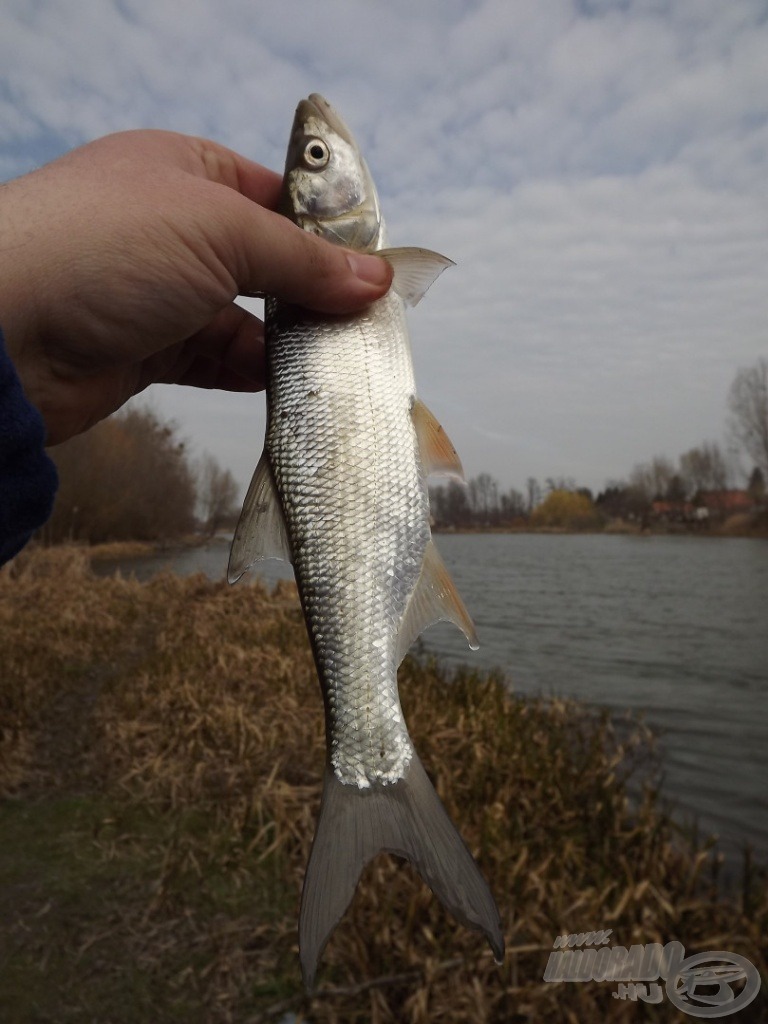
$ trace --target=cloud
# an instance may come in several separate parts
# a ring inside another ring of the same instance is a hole
[[[594,487],[659,451],[673,455],[722,432],[727,389],[737,368],[767,352],[768,293],[768,24],[758,0],[559,0],[404,2],[363,6],[350,0],[260,2],[195,0],[181,8],[171,1],[105,0],[70,5],[10,0],[0,18],[0,170],[15,175],[91,137],[141,124],[209,135],[269,165],[281,167],[294,103],[312,90],[324,92],[354,129],[378,183],[393,243],[430,245],[458,260],[411,318],[419,390],[443,422],[472,474],[488,468],[504,483],[521,486],[527,476],[573,476]],[[157,404],[177,417],[198,447],[209,448],[247,484],[263,427],[260,399],[157,388]]]

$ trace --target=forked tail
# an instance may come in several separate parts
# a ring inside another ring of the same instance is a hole
[[[452,823],[415,753],[406,776],[396,783],[363,789],[341,783],[330,768],[326,767],[322,804],[303,889],[299,926],[300,958],[305,987],[312,989],[317,962],[330,935],[351,902],[363,867],[380,851],[388,851],[408,859],[448,910],[462,923],[485,934],[498,961],[504,957],[504,941],[499,913],[488,887],[466,845]]]

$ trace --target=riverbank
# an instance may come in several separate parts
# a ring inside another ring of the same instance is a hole
[[[697,527],[674,523],[657,523],[645,526],[637,522],[619,519],[608,520],[604,525],[582,529],[574,529],[564,526],[544,526],[534,527],[527,524],[511,524],[496,526],[432,526],[433,534],[460,535],[582,535],[679,536],[727,538],[768,539],[768,520],[755,521],[750,517],[738,515],[729,518],[723,523]],[[83,552],[91,563],[115,563],[176,553],[204,546],[224,537],[229,543],[232,532],[214,535],[190,534],[166,541],[114,541],[89,545],[85,543],[52,545],[51,550],[77,548]]]
[[[757,521],[742,515],[733,516],[721,523],[709,524],[705,526],[676,523],[653,523],[649,525],[627,520],[609,520],[604,525],[576,529],[565,526],[548,526],[534,527],[526,525],[447,527],[433,527],[433,533],[444,534],[497,534],[504,535],[527,534],[554,535],[587,535],[591,534],[643,536],[680,536],[726,538],[768,539],[768,522],[764,518]]]
[[[280,1019],[286,1010],[308,1010],[313,1021],[392,1020],[494,1021],[562,1019],[642,1020],[643,1004],[612,1000],[612,984],[543,984],[542,977],[555,935],[611,927],[616,944],[680,940],[689,952],[720,948],[744,955],[765,972],[763,939],[768,925],[768,891],[752,868],[740,892],[726,898],[717,888],[717,862],[705,849],[687,845],[663,811],[652,781],[653,743],[636,722],[619,734],[576,701],[514,698],[496,679],[461,673],[450,680],[436,664],[407,661],[402,670],[402,701],[416,746],[497,896],[511,953],[498,969],[477,936],[457,927],[408,867],[381,857],[367,870],[352,909],[326,949],[319,978],[324,993],[303,1004],[296,952],[298,899],[317,809],[323,752],[323,709],[293,585],[283,585],[271,596],[258,586],[230,587],[198,577],[159,576],[150,582],[92,576],[84,551],[55,550],[30,552],[0,578],[0,634],[4,640],[0,715],[0,944],[7,950],[0,978],[0,1018],[9,1020],[206,1022]],[[646,780],[640,805],[631,811],[626,790],[633,780]],[[652,1008],[654,1021],[673,1019],[667,1002]]]

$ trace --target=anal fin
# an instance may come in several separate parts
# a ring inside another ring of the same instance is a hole
[[[398,663],[404,658],[411,645],[425,629],[441,620],[451,621],[464,633],[471,649],[476,650],[479,646],[474,625],[468,612],[433,541],[431,539],[426,546],[420,577],[407,606],[398,637]]]
[[[236,582],[256,561],[273,558],[291,561],[290,547],[281,504],[268,458],[265,451],[260,458],[246,496],[231,547],[227,577],[230,584]]]

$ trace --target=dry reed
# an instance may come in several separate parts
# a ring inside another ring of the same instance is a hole
[[[406,660],[400,676],[406,718],[425,765],[498,897],[510,953],[497,968],[479,937],[458,927],[405,863],[383,856],[368,866],[352,907],[325,951],[317,994],[308,1001],[301,991],[296,942],[298,899],[316,816],[323,759],[323,717],[319,691],[293,586],[283,585],[271,596],[261,588],[165,575],[143,585],[126,578],[94,578],[83,551],[36,551],[0,575],[0,796],[0,1019],[18,1022],[244,1022],[282,1019],[287,1011],[313,1022],[660,1021],[680,1019],[670,1005],[612,1000],[615,983],[547,984],[541,979],[555,935],[611,927],[617,944],[680,940],[689,952],[720,948],[744,954],[765,974],[768,897],[763,874],[753,869],[740,894],[727,898],[718,891],[716,855],[686,842],[661,810],[654,783],[652,738],[639,723],[616,725],[571,701],[515,699],[496,678],[459,673],[450,678],[435,664]],[[739,1019],[756,1021],[764,1008],[755,1003]],[[641,795],[631,806],[626,789],[634,778]]]

